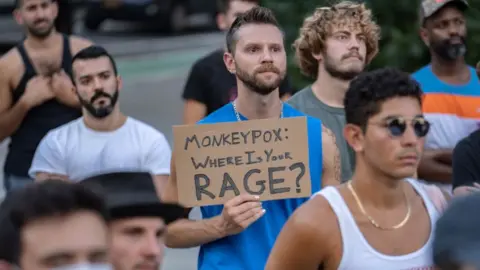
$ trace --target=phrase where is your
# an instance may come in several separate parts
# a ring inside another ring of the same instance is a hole
[[[276,128],[278,129],[264,130],[238,131],[233,132],[208,135],[198,138],[196,134],[186,139],[185,144],[185,150],[189,150],[190,144],[194,144],[198,148],[213,148],[240,145],[250,145],[254,147],[257,144],[265,144],[282,142],[288,139],[288,128]],[[292,159],[290,152],[276,153],[272,147],[261,151],[254,150],[246,151],[241,155],[229,155],[220,157],[208,155],[202,158],[191,157],[192,164],[195,169],[216,168],[220,168],[228,166],[238,166],[255,164],[263,162],[269,162],[286,159]]]

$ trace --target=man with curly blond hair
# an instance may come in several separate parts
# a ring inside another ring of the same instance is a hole
[[[335,133],[341,156],[342,180],[346,181],[351,178],[355,159],[354,153],[343,138],[343,129],[345,125],[345,114],[343,106],[344,96],[351,80],[362,71],[378,52],[378,43],[380,36],[380,27],[373,21],[371,11],[365,5],[347,1],[343,1],[330,7],[317,8],[313,14],[305,19],[298,38],[294,44],[298,64],[303,74],[316,80],[313,84],[295,94],[288,102],[292,106],[302,112],[320,119],[324,125]]]

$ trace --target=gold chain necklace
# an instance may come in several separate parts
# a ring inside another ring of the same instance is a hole
[[[353,188],[352,184],[351,186],[351,181],[349,181],[347,185],[348,188],[352,194],[360,210],[364,216],[368,218],[371,224],[375,227],[382,230],[394,230],[398,229],[402,227],[407,223],[410,218],[411,214],[411,206],[406,194],[404,190],[404,196],[406,201],[407,207],[407,213],[404,219],[399,223],[389,228],[383,227],[376,222],[371,216],[367,214],[357,194]]]

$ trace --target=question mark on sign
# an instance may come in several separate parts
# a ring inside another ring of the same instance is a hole
[[[297,175],[296,180],[296,188],[297,193],[299,193],[301,192],[300,183],[301,178],[305,175],[305,165],[301,162],[296,163],[293,164],[288,168],[292,171],[298,169],[300,169],[300,173]]]

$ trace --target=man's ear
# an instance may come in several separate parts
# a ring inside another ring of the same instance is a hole
[[[478,77],[480,78],[480,60],[478,63],[477,61],[476,68],[476,72]]]
[[[120,75],[117,75],[116,81],[117,79],[117,86],[119,92],[123,87],[123,81]]]
[[[216,17],[217,26],[219,29],[220,30],[224,31],[228,29],[230,27],[227,24],[225,16],[226,15],[222,13],[218,13]]]
[[[346,124],[344,128],[343,133],[345,139],[352,149],[356,152],[362,152],[364,149],[364,134],[362,128],[356,125],[352,124]]]
[[[234,59],[232,54],[228,52],[225,52],[224,55],[223,59],[226,67],[229,72],[233,74],[237,73],[236,72],[235,59]]]
[[[419,35],[422,40],[427,47],[430,47],[430,42],[428,36],[427,29],[425,27],[421,27],[419,31]]]

